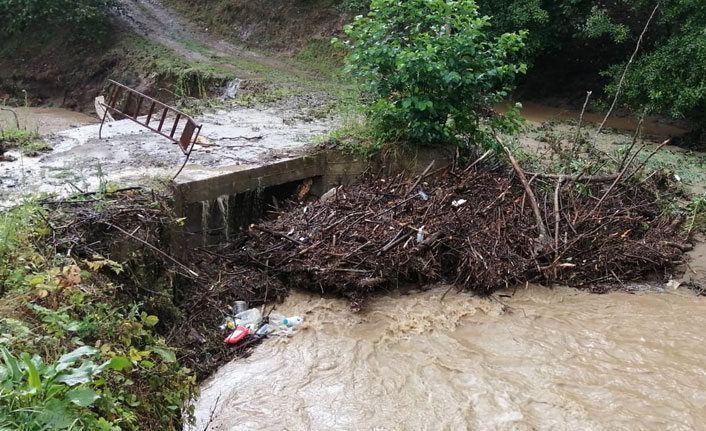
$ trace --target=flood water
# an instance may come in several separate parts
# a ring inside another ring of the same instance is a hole
[[[78,112],[63,108],[45,107],[19,107],[15,108],[11,108],[17,115],[17,119],[20,124],[20,128],[43,134],[53,133],[76,127],[99,122],[97,118]],[[0,110],[0,129],[5,128],[13,128],[17,126],[15,118],[11,112]]]
[[[295,292],[278,310],[286,314],[301,314],[307,319],[304,328],[290,337],[272,337],[256,348],[249,358],[230,362],[204,383],[197,406],[197,429],[202,431],[211,418],[208,430],[534,430],[704,430],[706,422],[706,300],[681,289],[663,293],[650,292],[594,295],[573,289],[533,287],[495,294],[497,301],[450,292],[442,302],[443,288],[371,299],[363,313],[351,313],[345,301]]]
[[[580,107],[573,109],[543,105],[538,103],[530,102],[522,102],[521,115],[528,121],[536,123],[540,123],[548,121],[566,121],[573,120],[578,121],[581,113]],[[647,117],[643,124],[643,133],[647,135],[663,137],[669,137],[681,135],[689,131],[683,128],[656,117]],[[633,116],[622,116],[612,115],[606,122],[605,127],[630,132],[634,132],[638,124],[638,119]],[[583,118],[584,124],[591,124],[598,125],[603,121],[605,113],[586,112]],[[500,112],[507,112],[508,103],[500,103],[493,108]]]

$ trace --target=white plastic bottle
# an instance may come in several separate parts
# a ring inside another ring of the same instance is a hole
[[[287,326],[287,327],[296,328],[302,325],[304,320],[303,317],[299,316],[293,316],[283,319],[283,324]]]
[[[272,326],[286,326],[283,320],[287,320],[285,316],[277,313],[271,313],[269,316],[269,324]]]
[[[256,308],[252,308],[237,314],[236,315],[236,324],[243,326],[247,326],[249,325],[258,328],[262,319],[261,312]]]

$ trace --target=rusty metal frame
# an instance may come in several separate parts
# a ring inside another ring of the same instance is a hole
[[[181,151],[186,157],[184,164],[174,178],[179,174],[188,160],[201,131],[202,125],[196,123],[192,117],[166,104],[113,80],[109,80],[106,91],[105,103],[99,103],[105,108],[99,130],[99,139],[102,139],[102,129],[109,111],[120,116],[117,118],[127,118],[178,145]],[[174,138],[178,125],[183,118],[186,122],[179,138]],[[174,114],[174,122],[164,131],[165,121],[170,114]],[[139,118],[143,107],[149,106],[146,119],[142,122]],[[151,120],[158,115],[161,110],[159,122],[156,128],[150,125]],[[134,109],[131,105],[134,97]]]

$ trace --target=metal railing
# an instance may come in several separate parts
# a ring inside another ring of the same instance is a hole
[[[187,156],[184,165],[186,164],[201,131],[202,125],[196,123],[192,117],[168,105],[113,80],[109,80],[105,92],[106,96],[104,102],[99,103],[105,110],[103,114],[99,131],[99,138],[102,138],[102,129],[109,111],[117,119],[128,119],[156,133],[174,143],[178,144],[183,154]],[[180,134],[175,139],[180,123],[184,123]]]

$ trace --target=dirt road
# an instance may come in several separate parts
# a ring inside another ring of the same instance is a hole
[[[158,0],[118,0],[122,9],[121,20],[138,34],[152,41],[168,47],[181,56],[193,62],[211,64],[231,71],[241,78],[254,77],[258,75],[248,68],[242,66],[242,62],[253,63],[267,68],[298,75],[304,75],[308,73],[293,66],[288,62],[241,48],[210,33],[163,4]]]

